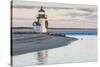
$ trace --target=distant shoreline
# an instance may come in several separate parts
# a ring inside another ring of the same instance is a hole
[[[49,29],[62,30],[97,30],[97,28],[47,28]],[[11,29],[34,29],[31,27],[11,27]]]

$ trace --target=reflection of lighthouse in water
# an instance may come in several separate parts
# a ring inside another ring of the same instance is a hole
[[[46,51],[39,51],[38,54],[38,60],[39,64],[45,64],[47,61],[48,56],[48,52]]]
[[[34,32],[47,32],[48,26],[48,22],[47,18],[45,14],[45,11],[42,6],[41,9],[37,12],[39,12],[38,16],[34,22],[33,21],[33,26]]]

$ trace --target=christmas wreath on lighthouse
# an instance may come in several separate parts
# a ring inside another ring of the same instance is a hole
[[[48,23],[47,16],[45,15],[45,11],[42,6],[39,11],[38,9],[38,13],[39,13],[32,25],[33,25],[34,32],[38,32],[42,33],[47,32],[48,28]]]

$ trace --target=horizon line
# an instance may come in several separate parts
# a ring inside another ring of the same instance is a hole
[[[52,29],[59,30],[97,30],[97,28],[55,28],[51,27],[53,28],[49,27],[48,29]],[[11,27],[11,29],[33,29],[33,27]]]

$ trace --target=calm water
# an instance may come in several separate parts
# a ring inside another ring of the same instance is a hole
[[[49,28],[48,32],[50,32],[63,33],[69,35],[97,35],[97,30],[50,30]],[[33,32],[33,29],[12,29],[12,32]]]
[[[84,62],[93,62],[97,60],[97,30],[47,30],[50,32],[62,33],[66,34],[66,37],[74,37],[80,39],[76,41],[71,43],[70,45],[57,48],[47,50],[35,52],[25,54],[21,55],[13,56],[13,65],[22,66],[26,65],[30,66],[31,65],[46,64],[54,64],[65,63],[69,63]],[[33,30],[32,29],[28,29],[26,30],[27,29],[19,30],[21,29],[17,30],[19,29],[13,29],[13,32],[33,32]]]
[[[67,35],[65,36],[75,37],[79,39],[79,40],[72,43],[70,45],[57,48],[47,50],[35,52],[25,54],[16,56],[13,56],[13,65],[20,65],[18,66],[31,65],[46,64],[51,64],[66,63],[70,63],[85,62],[93,62],[97,60],[97,39],[96,35]],[[80,39],[83,38],[82,40]]]
[[[70,35],[97,35],[97,30],[48,30],[49,32],[53,32],[62,33]]]

